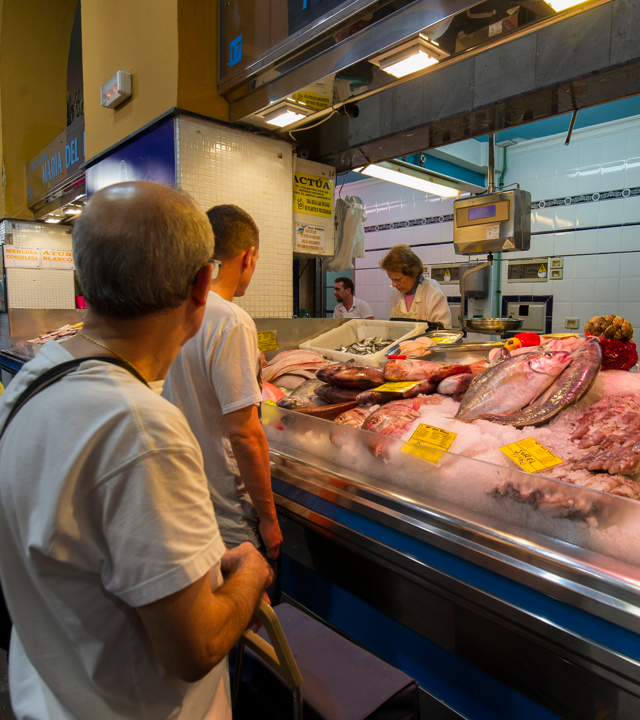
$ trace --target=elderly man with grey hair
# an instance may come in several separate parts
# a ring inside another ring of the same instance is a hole
[[[182,346],[200,327],[212,275],[214,238],[206,215],[190,198],[166,187],[144,182],[115,184],[94,194],[73,230],[74,257],[89,307],[81,333],[64,343],[49,342],[18,374],[0,399],[0,467],[0,576],[14,626],[10,657],[10,691],[15,717],[42,720],[63,718],[211,720],[231,717],[226,655],[255,615],[256,606],[272,576],[266,562],[249,542],[225,552],[209,497],[201,451],[181,411],[158,395],[166,372]],[[42,381],[63,369],[68,372],[49,384]]]

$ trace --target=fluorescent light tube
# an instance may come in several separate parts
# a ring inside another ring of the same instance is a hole
[[[62,220],[62,218],[49,217],[51,218],[46,218],[45,221],[46,223],[55,224],[60,223]]]
[[[451,186],[427,178],[434,178],[419,169],[405,168],[408,164],[398,165],[390,161],[381,163],[368,165],[355,171],[365,175],[434,195],[450,198],[460,196],[461,191]],[[420,173],[426,176],[424,178],[420,177]]]

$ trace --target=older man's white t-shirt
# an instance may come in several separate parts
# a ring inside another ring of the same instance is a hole
[[[219,566],[224,550],[209,498],[201,453],[182,413],[124,369],[98,361],[90,361],[30,399],[14,416],[0,444],[0,575],[14,627],[11,643],[9,675],[12,706],[18,720],[139,719],[205,720],[231,717],[226,659],[197,683],[185,683],[165,671],[156,660],[148,636],[135,608],[164,598],[188,586],[211,571],[214,587],[222,582]],[[9,385],[0,400],[0,428],[17,397],[32,380],[51,367],[73,359],[64,346],[50,340]]]
[[[335,318],[347,317],[358,318],[371,318],[374,314],[369,305],[365,302],[354,297],[352,307],[348,310],[346,309],[343,303],[338,303],[334,309],[333,316]]]
[[[255,323],[242,308],[211,291],[208,297],[202,324],[197,334],[185,344],[167,374],[162,394],[183,412],[202,449],[205,472],[221,535],[227,547],[232,548],[247,540],[259,548],[258,516],[242,478],[232,449],[224,415],[262,402],[262,395],[258,379],[260,375],[260,361]]]

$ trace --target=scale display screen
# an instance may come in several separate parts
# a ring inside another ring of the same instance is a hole
[[[482,206],[469,208],[468,215],[468,220],[477,220],[485,218],[492,218],[496,216],[496,204]]]
[[[509,221],[510,217],[510,200],[506,199],[492,203],[472,205],[456,208],[455,213],[456,227],[460,228],[478,225],[486,225]]]

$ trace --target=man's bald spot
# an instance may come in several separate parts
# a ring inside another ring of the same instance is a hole
[[[130,228],[149,218],[155,218],[159,213],[165,213],[170,205],[175,209],[191,210],[191,203],[186,197],[173,189],[156,183],[145,181],[133,181],[114,184],[97,191],[91,198],[84,210],[85,221],[100,224],[105,223],[112,231],[124,226]]]

